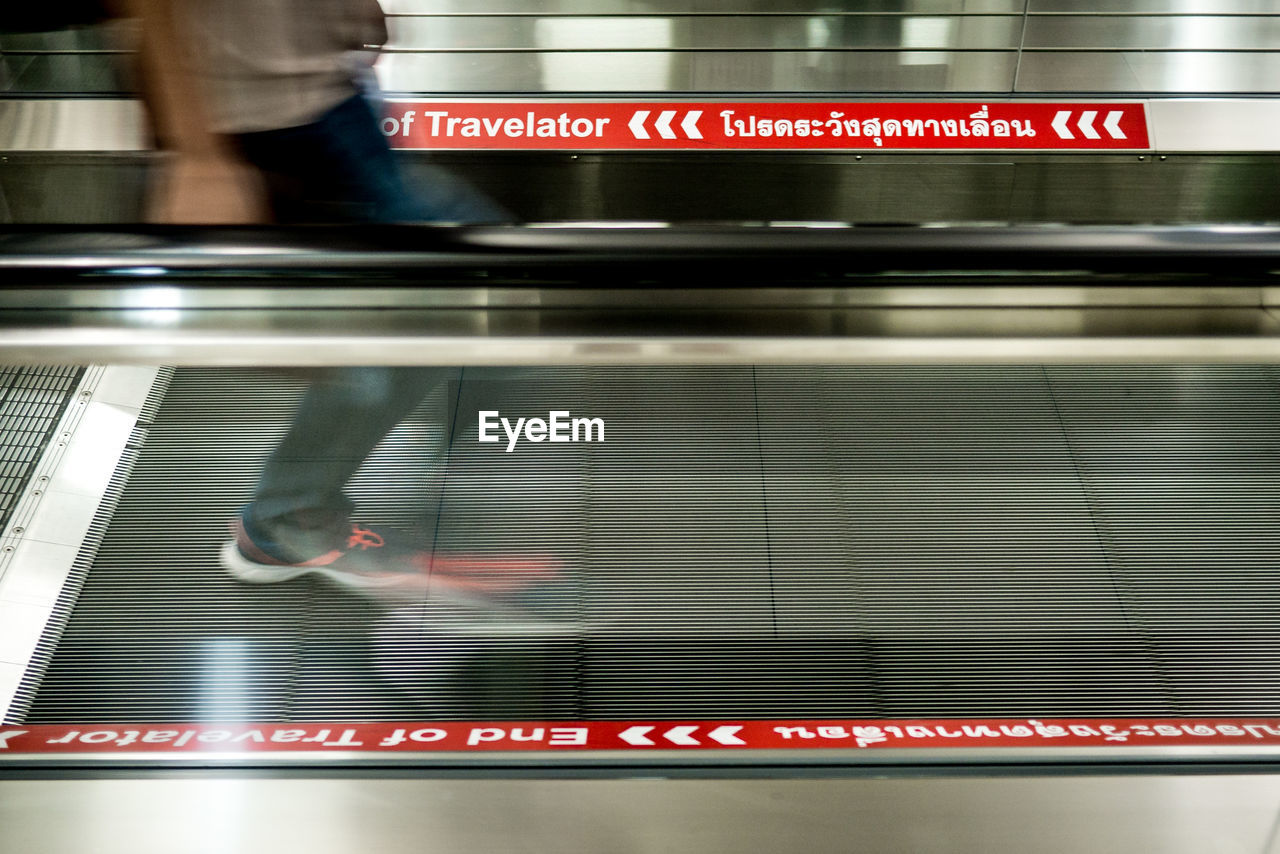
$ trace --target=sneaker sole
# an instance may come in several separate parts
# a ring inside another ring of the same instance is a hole
[[[426,600],[445,603],[470,611],[494,614],[521,614],[521,610],[505,607],[475,590],[457,589],[448,584],[431,584],[425,574],[420,578],[412,578],[407,574],[365,575],[321,566],[267,565],[248,560],[242,555],[234,540],[223,544],[220,554],[220,561],[224,569],[237,580],[253,584],[274,584],[314,575],[340,587],[372,598],[386,600],[388,604],[415,602]],[[408,579],[419,583],[406,583]]]
[[[307,575],[318,575],[340,586],[359,589],[372,589],[393,586],[402,580],[393,575],[377,576],[342,571],[324,567],[283,565],[279,566],[267,565],[248,560],[241,553],[233,540],[223,545],[220,555],[220,563],[232,576],[242,581],[257,584],[268,584],[288,581]]]

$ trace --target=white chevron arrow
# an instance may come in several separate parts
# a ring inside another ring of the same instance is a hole
[[[1104,129],[1115,139],[1126,139],[1127,137],[1119,127],[1119,122],[1123,115],[1123,111],[1110,111],[1103,125]]]
[[[665,139],[675,139],[676,135],[670,125],[677,112],[673,110],[663,111],[655,123],[655,127],[660,136]]]
[[[26,734],[29,731],[23,730],[10,730],[8,731],[0,732],[0,749],[8,749],[7,739]]]
[[[636,111],[628,124],[630,130],[637,139],[650,139],[649,135],[644,127],[644,122],[649,115],[649,111]]]
[[[709,738],[723,745],[744,745],[747,743],[736,736],[737,732],[741,731],[742,726],[730,725],[725,725],[716,728],[708,734]]]
[[[689,112],[681,123],[681,128],[689,139],[702,139],[703,137],[697,127],[697,120],[702,115],[702,111],[698,110],[694,110]]]
[[[1092,124],[1097,115],[1097,111],[1084,111],[1077,125],[1086,138],[1091,139],[1100,139],[1101,137],[1093,127]]]
[[[653,730],[654,726],[632,726],[620,733],[619,737],[626,742],[634,746],[650,746],[655,745],[653,741],[646,737],[647,733]]]
[[[660,113],[653,126],[661,138],[670,140],[679,139],[678,135],[671,125],[680,111],[668,110]],[[650,115],[650,111],[639,110],[634,112],[628,123],[628,127],[636,139],[645,140],[652,138],[645,124]],[[702,110],[692,110],[687,112],[678,126],[689,139],[704,139],[697,124],[702,114]]]
[[[1058,111],[1052,123],[1052,127],[1062,139],[1074,139],[1074,137],[1067,127],[1067,122],[1071,115],[1071,111]]]
[[[698,726],[676,726],[664,733],[664,737],[673,743],[680,745],[691,746],[695,746],[701,744],[697,740],[691,737],[693,733],[697,731]]]

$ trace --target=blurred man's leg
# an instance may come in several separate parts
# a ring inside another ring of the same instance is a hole
[[[249,538],[258,549],[272,559],[291,564],[310,560],[341,547],[350,534],[353,504],[342,490],[382,438],[411,412],[428,393],[457,373],[452,368],[409,368],[355,367],[328,369],[310,385],[298,407],[289,430],[264,465],[251,503],[242,513],[242,523]]]

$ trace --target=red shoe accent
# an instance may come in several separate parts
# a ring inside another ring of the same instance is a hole
[[[347,550],[358,548],[363,551],[373,548],[381,548],[386,544],[383,537],[370,529],[353,524],[351,534],[347,540]]]

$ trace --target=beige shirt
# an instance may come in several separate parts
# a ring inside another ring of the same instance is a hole
[[[309,123],[357,91],[356,78],[367,71],[387,37],[385,19],[377,0],[182,0],[182,23],[208,104],[212,129],[229,134],[286,128]]]

